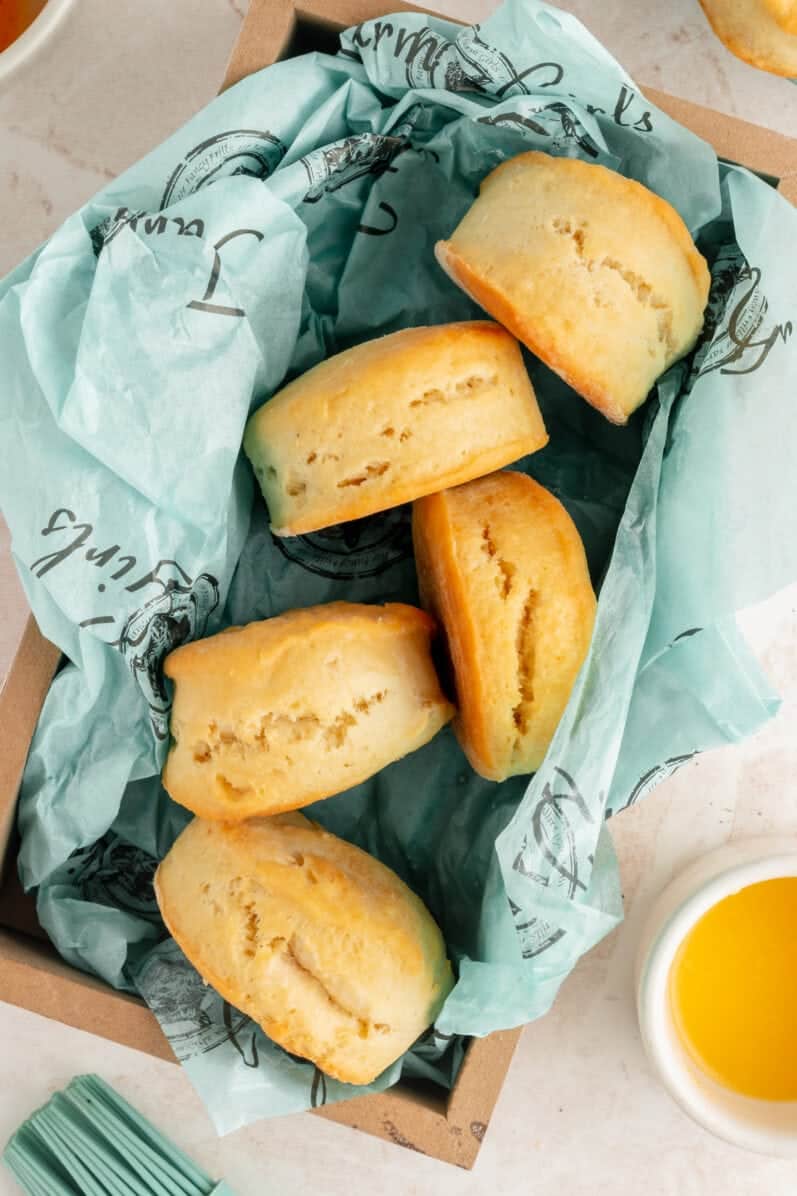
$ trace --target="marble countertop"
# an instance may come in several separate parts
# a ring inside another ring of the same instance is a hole
[[[474,1172],[467,1173],[306,1114],[263,1123],[219,1140],[181,1069],[12,1007],[0,1005],[0,1143],[37,1106],[78,1072],[97,1070],[213,1173],[225,1177],[241,1196],[281,1193],[347,1196],[353,1190],[385,1196],[462,1196],[466,1194],[572,1196],[646,1192],[646,1196],[740,1196],[755,1191],[781,1196],[795,1192],[794,1164],[743,1153],[710,1137],[685,1117],[657,1083],[642,1053],[633,1003],[632,968],[640,928],[652,900],[677,869],[727,839],[797,829],[797,591],[796,586],[742,616],[743,628],[784,700],[780,713],[760,734],[742,745],[701,756],[657,788],[653,795],[612,823],[622,871],[627,916],[624,924],[580,962],[550,1014],[525,1030]],[[0,276],[9,270],[98,188],[151,148],[213,96],[243,17],[244,0],[74,0],[64,20],[34,58],[0,86]],[[569,0],[568,5],[640,81],[783,132],[797,131],[797,88],[739,63],[713,38],[696,0],[647,7],[632,0]],[[0,679],[18,639],[26,612],[0,520]],[[494,7],[490,0],[439,0],[436,6],[466,21],[482,18]],[[19,1191],[5,1172],[0,1171],[0,1196]]]

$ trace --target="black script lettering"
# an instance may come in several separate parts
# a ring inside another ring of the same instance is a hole
[[[218,284],[221,270],[221,263],[220,250],[233,239],[244,236],[254,237],[259,241],[263,241],[263,233],[252,229],[240,229],[232,232],[221,238],[214,246],[214,261],[206,290],[202,300],[194,300],[188,303],[187,307],[207,313],[235,317],[244,317],[246,313],[240,308],[221,305],[210,302],[214,295]]]
[[[148,585],[157,584],[167,590],[171,588],[176,584],[172,578],[165,582],[158,574],[165,566],[171,566],[179,573],[186,586],[192,585],[192,579],[175,560],[163,559],[151,570],[141,578],[126,587],[127,592],[135,592]]]
[[[732,375],[749,374],[761,367],[777,343],[787,343],[794,329],[790,321],[770,325],[768,331],[763,327],[769,306],[767,298],[760,291],[761,269],[745,264],[731,280],[730,288],[732,298],[736,284],[747,283],[747,287],[729,311],[727,328],[716,335],[709,348],[707,362],[699,368],[699,376],[716,371]],[[714,290],[723,281],[715,279]]]
[[[173,220],[178,226],[178,235],[185,236],[195,236],[200,238],[204,236],[204,223],[199,217],[189,221],[187,225],[180,217],[174,217]]]
[[[133,556],[121,556],[118,560],[128,562],[111,575],[112,580],[117,580],[123,577],[136,565],[136,558]]]
[[[518,86],[523,93],[528,94],[530,90],[523,81],[540,71],[549,71],[551,78],[535,80],[535,87],[541,89],[546,87],[555,86],[561,81],[564,75],[564,69],[560,64],[553,62],[540,62],[519,73],[515,71],[514,67],[504,55],[505,62],[512,72],[512,78],[494,93],[498,99],[504,95],[514,86]]]
[[[226,1000],[223,1004],[223,1020],[229,1036],[229,1040],[239,1054],[245,1066],[255,1069],[259,1066],[259,1060],[256,1036],[256,1032],[251,1021],[247,1018],[242,1020],[237,1012],[235,1014],[239,1019],[238,1024],[234,1024],[232,1008]],[[247,1050],[247,1044],[241,1041],[241,1030],[251,1031]]]
[[[624,116],[639,97],[636,92],[622,84],[614,109],[613,116],[614,122],[623,127],[633,127],[643,131],[651,131],[650,113],[647,109],[642,115],[632,120],[623,120]]]
[[[113,624],[115,620],[112,616],[99,616],[83,620],[79,624],[80,628],[105,624]]]
[[[389,22],[376,21],[374,28],[374,50],[378,49],[381,39],[386,36],[389,37],[393,35],[394,31],[393,25]]]
[[[783,325],[775,325],[769,335],[759,340],[750,340],[738,342],[736,351],[730,360],[737,360],[749,350],[760,350],[752,362],[743,368],[731,368],[726,365],[722,366],[720,372],[727,375],[742,375],[751,373],[761,367],[775,344],[780,340],[784,343],[788,340],[793,330],[791,322],[787,322]]]
[[[386,213],[391,222],[390,226],[382,228],[363,224],[358,225],[358,232],[374,236],[381,236],[389,234],[397,227],[398,221],[398,216],[395,210],[390,204],[383,201],[378,206],[380,210]]]
[[[144,230],[146,234],[156,234],[160,235],[166,231],[168,222],[167,218],[161,214],[153,217],[147,217],[144,221]]]
[[[139,217],[142,213],[133,213],[126,207],[119,207],[113,217],[100,226],[100,230],[110,227],[110,231],[102,237],[102,246],[106,245],[112,241],[127,225],[131,225],[135,229]]]
[[[417,57],[423,53],[422,68],[428,72],[432,71],[446,48],[446,43],[437,38],[427,27],[417,31],[412,31],[407,29],[399,30],[394,48],[394,57],[398,59],[401,55],[405,45],[408,46],[405,62],[408,67],[412,65]]]
[[[93,529],[92,524],[76,523],[76,515],[71,510],[64,508],[59,508],[51,515],[48,525],[40,532],[44,537],[63,530],[76,531],[81,528],[79,535],[68,545],[62,549],[42,556],[31,565],[31,569],[35,576],[41,577],[61,563],[85,544]],[[69,528],[66,523],[57,523],[61,517],[65,517],[73,526]]]
[[[314,1072],[311,1088],[311,1108],[318,1108],[323,1106],[327,1100],[327,1088],[326,1077],[316,1065]]]
[[[493,117],[485,117],[479,118],[479,123],[484,123],[496,126],[500,126],[505,124],[512,125],[519,125],[540,136],[549,136],[548,130],[542,125],[528,117],[515,112],[506,112]]]
[[[85,554],[85,559],[95,564],[96,567],[104,567],[118,551],[120,546],[116,544],[102,551],[90,547]]]

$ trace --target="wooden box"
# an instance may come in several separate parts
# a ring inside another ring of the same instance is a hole
[[[42,636],[31,616],[0,692],[0,844],[4,862],[0,895],[0,999],[168,1060],[174,1057],[152,1014],[141,1001],[115,991],[63,963],[37,925],[33,901],[23,895],[16,877],[14,811],[19,781],[38,715],[60,655]],[[474,1164],[521,1031],[514,1029],[471,1041],[453,1091],[447,1094],[431,1085],[401,1084],[387,1092],[316,1110],[317,1114],[469,1169]],[[252,0],[223,83],[223,88],[276,61],[314,49],[335,52],[339,30],[388,12],[422,10],[392,0]],[[797,202],[797,141],[650,89],[644,91],[655,104],[713,144],[718,154],[766,175],[793,202]]]

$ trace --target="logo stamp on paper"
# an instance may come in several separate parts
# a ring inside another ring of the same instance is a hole
[[[515,871],[536,881],[541,887],[555,891],[572,900],[580,889],[584,893],[588,887],[580,875],[587,863],[591,866],[592,856],[583,862],[579,859],[577,829],[579,823],[592,823],[594,819],[572,776],[557,765],[553,770],[555,778],[546,781],[531,819],[531,838],[526,837],[512,865]],[[531,958],[542,953],[561,939],[566,932],[536,916],[523,918],[524,911],[510,899],[510,905],[524,958]]]
[[[119,909],[156,924],[162,923],[153,887],[153,879],[158,861],[141,849],[121,839],[112,832],[108,832],[90,846],[80,850],[71,856],[66,869],[71,883],[80,888],[84,900]]]
[[[209,574],[203,573],[194,581],[174,562],[164,562],[175,565],[178,576],[158,576],[154,580],[161,590],[126,621],[116,645],[128,663],[147,701],[153,730],[159,739],[167,738],[170,701],[162,671],[162,663],[166,655],[183,643],[203,636],[210,616],[219,603],[219,588],[217,580]]]
[[[161,1025],[178,1060],[182,1063],[199,1054],[205,1054],[230,1040],[230,1032],[224,1021],[222,1010],[223,1000],[184,958],[174,943],[170,942],[149,957],[136,977],[136,984]]]
[[[393,160],[410,147],[410,136],[417,122],[423,115],[423,105],[415,104],[406,111],[389,134],[362,133],[348,137],[311,151],[300,160],[308,176],[308,188],[303,198],[304,203],[317,203],[324,195],[332,193],[360,178],[370,175],[377,178],[388,171],[394,172]]]
[[[520,920],[523,913],[522,909],[509,897],[508,902],[512,916],[515,921],[515,929],[521,944],[521,954],[524,959],[530,959],[542,954],[548,949],[564,937],[566,932],[537,916],[528,917],[524,920]]]
[[[632,790],[627,800],[620,808],[624,809],[636,803],[647,795],[661,782],[676,772],[688,761],[698,754],[695,750],[684,754],[672,757],[646,771],[640,778]],[[606,817],[610,817],[613,811],[607,810]]]
[[[204,141],[188,152],[174,170],[165,187],[160,206],[164,209],[223,177],[242,175],[264,180],[272,173],[286,152],[286,147],[279,137],[265,130],[240,129],[226,131]]]
[[[762,272],[760,268],[749,264],[735,244],[722,249],[712,268],[712,282],[703,332],[693,359],[692,381],[717,370],[721,375],[744,375],[762,368],[773,349],[789,340],[793,332],[792,321],[777,321],[769,312],[769,301],[762,286]]]
[[[565,102],[558,101],[548,104],[518,111],[503,112],[478,118],[478,123],[510,128],[551,139],[548,147],[554,153],[566,150],[568,142],[573,140],[588,157],[597,158],[601,149],[584,127],[578,116]]]
[[[209,617],[219,604],[219,583],[213,575],[204,572],[194,579],[175,559],[160,559],[153,567],[129,554],[117,543],[105,547],[95,541],[95,525],[81,521],[74,511],[64,507],[55,509],[40,534],[55,546],[29,565],[36,578],[48,577],[51,590],[88,601],[90,588],[102,595],[116,593],[115,609],[128,610],[132,602],[126,595],[136,594],[141,602],[140,591],[156,592],[126,619],[117,638],[103,641],[121,652],[147,700],[154,732],[160,740],[168,735],[168,713],[170,704],[161,668],[164,655],[188,640],[204,635]],[[80,629],[112,629],[125,615],[96,613],[79,621]],[[69,581],[64,572],[54,581],[51,574],[69,562],[80,569],[77,579],[71,570]]]
[[[353,30],[350,39],[345,37],[341,54],[362,61],[361,50],[370,48],[376,53],[384,41],[384,49],[403,65],[406,84],[409,88],[432,88],[453,91],[475,91],[500,97],[512,94],[528,94],[532,90],[557,85],[563,79],[564,69],[559,63],[544,61],[519,69],[506,54],[483,40],[479,24],[464,29],[454,42],[427,26],[412,28],[389,19],[365,22]]]
[[[166,216],[161,213],[150,213],[142,210],[132,211],[123,206],[118,208],[114,214],[104,219],[89,232],[94,254],[97,259],[105,247],[127,228],[141,236],[161,237],[165,234],[190,237],[205,238],[205,223],[199,216],[188,220],[178,216]]]
[[[346,138],[308,153],[300,160],[308,176],[308,188],[302,201],[309,204],[317,203],[325,194],[329,194],[366,175],[378,177],[389,169],[394,158],[408,146],[401,136],[366,133]]]
[[[273,542],[282,555],[310,572],[327,578],[345,580],[376,576],[412,555],[412,539],[409,507],[401,507],[304,535],[287,538],[273,537]]]
[[[578,890],[585,891],[587,887],[580,878],[576,828],[578,822],[593,823],[593,817],[573,778],[563,769],[555,766],[556,782],[546,781],[540,798],[532,816],[532,831],[536,847],[548,869],[541,883],[565,891],[567,898],[573,898]],[[526,875],[533,875],[524,865],[521,851],[513,866]]]
[[[551,61],[540,61],[520,70],[507,55],[488,43],[480,36],[481,27],[477,24],[463,30],[452,48],[461,62],[464,76],[461,82],[456,78],[456,70],[448,63],[444,86],[451,90],[476,90],[489,93],[499,98],[510,95],[527,94],[534,90],[558,85],[563,79],[564,69],[561,64]]]

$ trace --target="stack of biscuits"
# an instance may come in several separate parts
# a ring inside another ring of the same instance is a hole
[[[410,502],[422,610],[401,603],[379,606],[340,602],[296,610],[182,646],[168,657],[164,669],[175,685],[170,750],[162,779],[169,794],[196,814],[157,871],[156,892],[166,925],[189,959],[222,996],[256,1020],[273,1040],[342,1081],[368,1083],[400,1056],[435,1018],[454,982],[441,932],[420,900],[385,865],[298,814],[300,808],[344,791],[428,742],[449,720],[473,769],[491,782],[534,772],[542,763],[590,645],[596,602],[579,533],[560,501],[526,474],[503,468],[543,448],[548,438],[517,338],[612,422],[624,423],[663,372],[692,348],[701,329],[709,272],[676,211],[646,188],[596,165],[529,152],[507,161],[489,176],[455,232],[435,249],[442,267],[494,320],[409,328],[341,352],[294,380],[252,415],[243,443],[267,503],[274,535],[297,536]],[[430,650],[436,634],[451,666],[454,693],[444,694]]]

